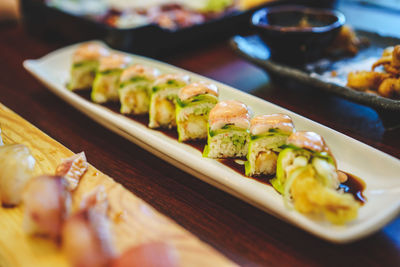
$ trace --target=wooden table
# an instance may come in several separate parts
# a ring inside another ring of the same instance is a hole
[[[400,266],[400,216],[377,233],[363,240],[348,245],[334,245],[316,238],[293,226],[279,220],[183,172],[97,124],[55,96],[23,69],[22,60],[29,58],[38,58],[64,45],[64,42],[49,42],[35,38],[26,33],[21,25],[0,25],[0,101],[48,134],[75,152],[85,151],[90,162],[103,172],[109,175],[161,212],[165,214],[240,265],[288,265],[292,266],[305,265],[363,265]],[[354,138],[396,157],[400,159],[400,129],[386,130],[377,112],[370,108],[321,92],[314,88],[305,88],[296,84],[284,84],[278,80],[272,79],[261,70],[245,62],[232,52],[226,42],[222,42],[164,59],[167,62],[228,84],[284,107]]]

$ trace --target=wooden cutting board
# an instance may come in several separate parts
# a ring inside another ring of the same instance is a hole
[[[82,179],[78,188],[73,194],[73,204],[79,203],[83,195],[98,186],[103,185],[108,195],[110,210],[109,215],[113,224],[114,243],[118,251],[122,252],[132,246],[150,241],[166,241],[174,245],[178,252],[181,266],[232,266],[236,265],[222,255],[168,218],[158,212],[145,202],[134,195],[112,179],[91,166]],[[33,266],[69,266],[68,262],[57,244],[49,240],[26,235],[22,229],[23,206],[12,208],[6,208],[0,207],[0,266],[4,267]],[[61,159],[69,157],[74,153],[41,131],[0,103],[0,124],[3,140],[5,144],[19,143],[27,145],[36,159],[35,174],[54,174],[55,169]]]

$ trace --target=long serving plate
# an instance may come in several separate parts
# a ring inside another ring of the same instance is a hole
[[[367,202],[360,209],[358,219],[344,226],[335,226],[325,221],[317,220],[311,218],[285,206],[282,197],[270,186],[243,176],[216,160],[202,157],[202,153],[194,147],[181,143],[159,131],[150,129],[144,125],[120,114],[116,113],[105,107],[91,102],[66,88],[72,56],[78,44],[59,49],[37,60],[24,60],[24,67],[43,83],[54,93],[76,108],[107,128],[128,139],[166,161],[206,182],[223,190],[283,220],[293,224],[321,238],[337,243],[349,242],[366,236],[378,230],[398,215],[400,208],[400,161],[395,158],[333,130],[271,103],[228,86],[182,69],[151,59],[130,54],[134,62],[154,67],[166,73],[182,73],[190,75],[193,81],[203,80],[215,83],[220,88],[220,99],[238,99],[251,107],[255,114],[286,113],[292,117],[298,130],[304,130],[315,131],[324,137],[337,159],[340,169],[362,178],[366,184],[366,188],[364,192]]]
[[[376,33],[358,30],[356,32],[361,39],[366,41],[368,45],[361,47],[357,55],[353,57],[348,57],[324,58],[315,62],[304,65],[298,66],[287,65],[271,60],[269,49],[257,35],[245,36],[237,35],[231,39],[231,46],[240,56],[271,73],[291,79],[320,89],[325,91],[374,108],[378,111],[400,112],[400,100],[393,99],[382,97],[378,95],[363,92],[352,89],[346,86],[348,73],[352,71],[363,70],[371,70],[371,67],[376,60],[380,58],[384,48],[400,44],[400,39],[393,37],[382,36]]]

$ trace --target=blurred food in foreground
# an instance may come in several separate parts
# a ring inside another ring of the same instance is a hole
[[[23,189],[32,177],[35,165],[35,159],[32,155],[30,149],[26,146],[22,144],[16,144],[2,145],[1,135],[0,138],[0,200],[3,206],[11,206],[18,205],[21,200]]]
[[[371,71],[360,71],[350,72],[348,76],[347,86],[356,90],[370,93],[379,94],[380,96],[397,99],[400,99],[400,45],[393,47],[389,47],[384,50],[381,58],[372,65]],[[382,66],[384,71],[375,71],[376,68]]]
[[[179,261],[178,256],[174,247],[166,243],[160,242],[152,242],[130,248],[112,262],[112,267],[139,267],[143,266],[150,267],[175,267],[179,266]]]

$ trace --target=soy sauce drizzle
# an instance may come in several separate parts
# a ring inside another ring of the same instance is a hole
[[[352,194],[356,201],[358,201],[361,205],[365,204],[366,200],[365,196],[363,194],[364,191],[366,186],[364,181],[358,177],[352,174],[345,172],[344,172],[348,177],[347,181],[339,185],[339,188],[343,190],[345,193],[349,193]]]
[[[344,172],[348,176],[348,180],[344,183],[340,184],[339,189],[343,190],[343,192],[352,194],[356,201],[358,201],[362,206],[366,201],[366,197],[362,194],[366,186],[364,181],[356,176],[350,173]],[[244,164],[240,164],[235,161],[240,160],[246,161],[245,157],[242,158],[236,158],[218,159],[218,161],[225,165],[246,178],[255,180],[261,183],[271,186],[270,180],[275,177],[273,175],[271,176],[264,175],[253,177],[249,177],[245,175],[245,168]],[[149,122],[149,118],[148,114],[144,115],[125,115],[126,117],[135,121],[147,127]],[[198,140],[194,141],[189,141],[184,143],[202,152],[206,143],[204,140]],[[120,102],[108,102],[101,105],[120,115]],[[176,129],[161,129],[156,129],[161,132],[165,135],[173,139],[178,140],[178,134]],[[74,92],[78,95],[87,100],[91,103],[90,91],[86,90],[82,90]]]
[[[204,148],[206,144],[206,141],[202,140],[194,140],[190,141],[185,141],[184,143],[198,150],[202,153],[203,153]]]
[[[269,185],[271,186],[270,179],[274,178],[274,176],[272,175],[261,175],[253,177],[246,176],[245,173],[245,166],[244,164],[240,164],[236,161],[238,160],[242,160],[244,161],[248,160],[245,157],[241,158],[234,158],[218,159],[218,161],[235,171],[241,175],[249,179],[252,179],[264,184]]]
[[[156,129],[161,132],[165,135],[173,139],[178,140],[178,134],[176,130],[177,129],[170,129],[162,128],[158,128],[160,129]]]

